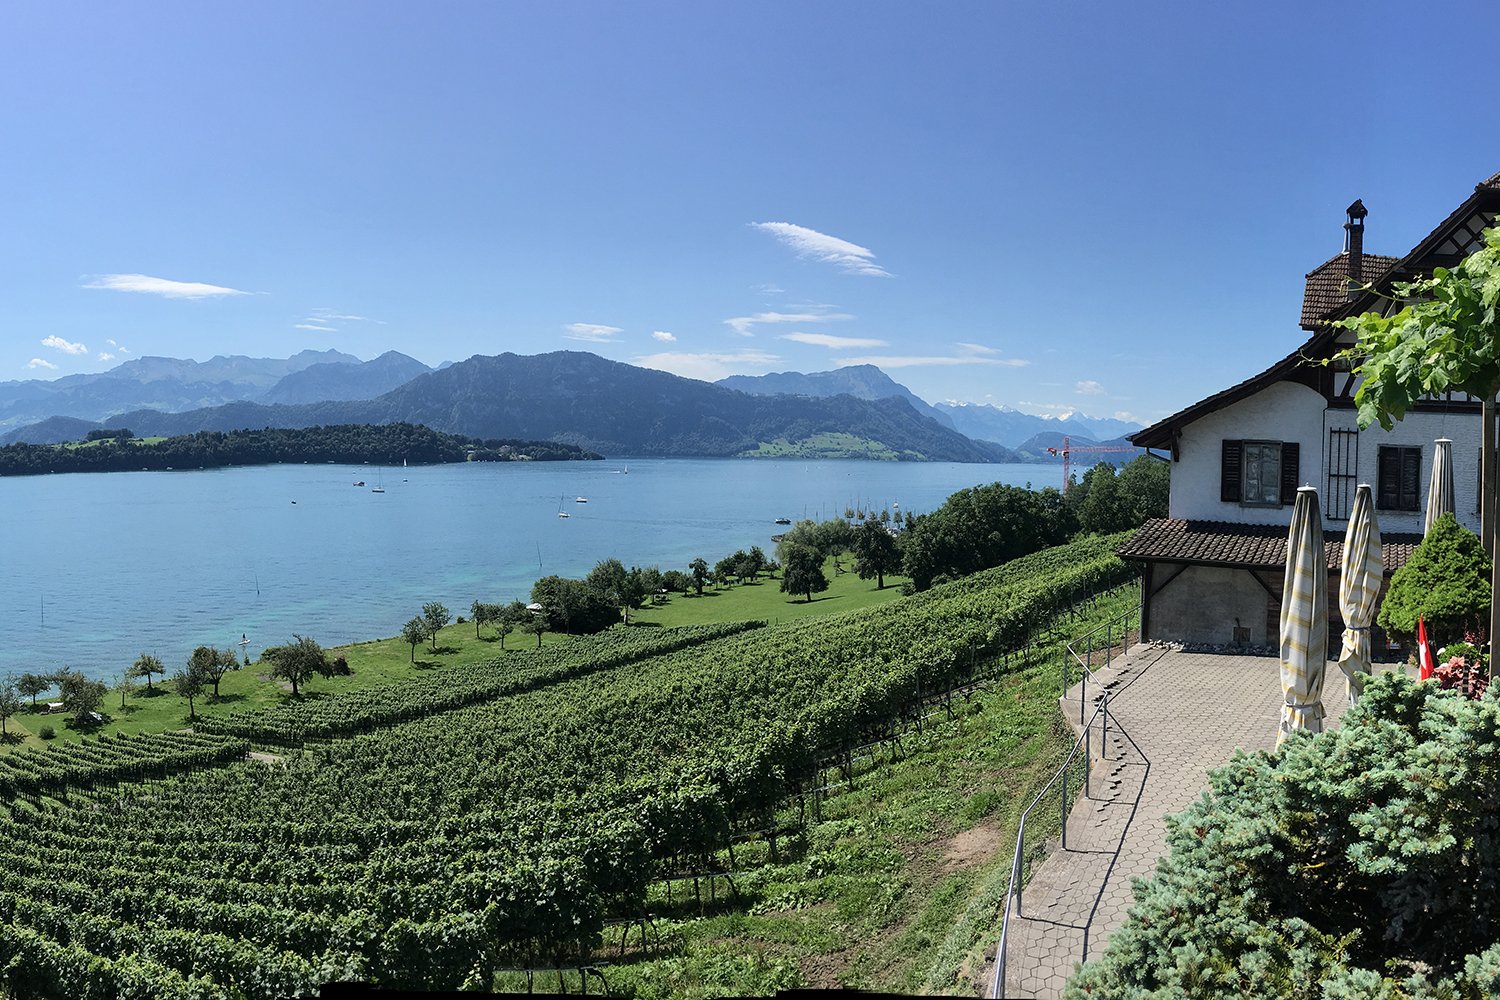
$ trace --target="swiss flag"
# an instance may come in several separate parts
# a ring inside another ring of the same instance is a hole
[[[1419,679],[1424,680],[1432,677],[1435,669],[1434,658],[1428,641],[1423,618],[1419,617],[1417,634],[1419,666]]]

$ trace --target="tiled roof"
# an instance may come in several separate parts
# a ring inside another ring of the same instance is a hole
[[[1274,525],[1254,525],[1217,521],[1158,518],[1149,520],[1117,550],[1122,558],[1150,561],[1182,562],[1195,564],[1264,569],[1284,568],[1288,527]],[[1403,566],[1421,540],[1420,534],[1382,534],[1382,557],[1387,573]],[[1325,552],[1329,568],[1336,571],[1342,558],[1343,532],[1325,532]]]
[[[1300,325],[1306,327],[1312,325],[1328,313],[1347,303],[1348,274],[1348,252],[1341,252],[1306,275]],[[1364,254],[1361,269],[1361,283],[1370,283],[1384,275],[1400,258],[1375,254]]]

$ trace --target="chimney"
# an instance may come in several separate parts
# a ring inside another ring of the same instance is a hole
[[[1358,199],[1346,209],[1347,214],[1345,251],[1348,255],[1347,270],[1348,280],[1347,297],[1350,301],[1356,298],[1363,283],[1363,238],[1364,220],[1368,211]]]

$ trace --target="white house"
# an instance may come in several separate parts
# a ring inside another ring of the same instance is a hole
[[[1478,531],[1480,403],[1464,395],[1423,400],[1389,431],[1358,428],[1353,398],[1357,386],[1345,367],[1318,364],[1352,342],[1352,334],[1332,325],[1342,317],[1385,308],[1386,300],[1357,288],[1371,282],[1377,290],[1452,265],[1482,245],[1480,233],[1500,215],[1500,173],[1487,180],[1410,252],[1399,258],[1363,253],[1365,208],[1358,200],[1348,208],[1345,250],[1307,274],[1300,324],[1310,337],[1297,350],[1258,375],[1196,403],[1131,436],[1131,441],[1171,461],[1169,517],[1148,521],[1119,551],[1142,566],[1144,593],[1143,632],[1147,638],[1211,644],[1276,644],[1286,536],[1296,487],[1307,483],[1319,489],[1330,570],[1330,627],[1338,649],[1337,569],[1356,484],[1373,486],[1387,574],[1404,563],[1420,539],[1435,439],[1451,438],[1458,519]]]

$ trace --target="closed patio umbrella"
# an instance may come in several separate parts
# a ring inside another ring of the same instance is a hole
[[[1308,485],[1298,489],[1289,532],[1280,620],[1280,676],[1284,697],[1277,746],[1294,730],[1322,732],[1324,713],[1321,698],[1327,655],[1327,569],[1317,491]]]
[[[1455,513],[1455,502],[1451,450],[1452,443],[1450,439],[1442,438],[1435,441],[1434,459],[1432,465],[1424,527],[1424,534],[1430,531],[1433,525],[1442,513]]]
[[[1379,528],[1374,515],[1371,489],[1368,484],[1359,484],[1345,537],[1340,570],[1339,605],[1345,625],[1339,662],[1348,686],[1348,704],[1352,707],[1361,695],[1365,680],[1372,671],[1370,633],[1384,572]]]

